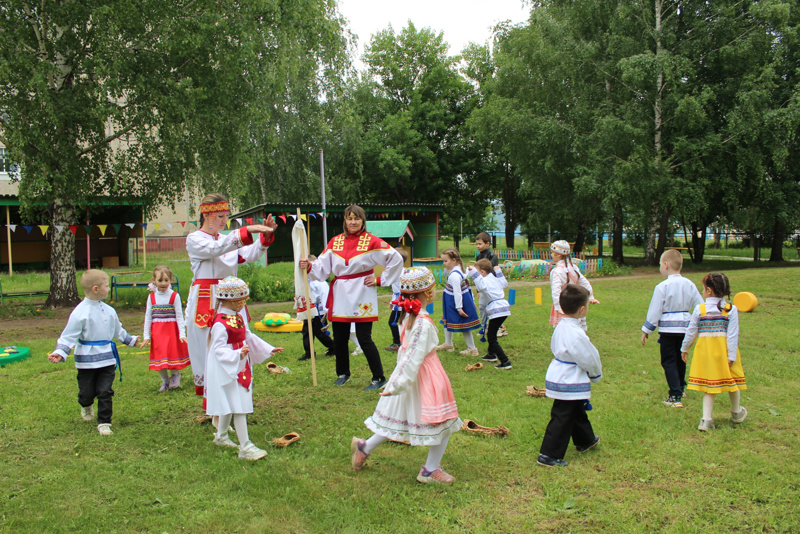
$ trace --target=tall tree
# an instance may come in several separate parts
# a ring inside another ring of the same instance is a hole
[[[337,12],[326,0],[314,0],[305,3],[257,1],[247,3],[204,0],[122,2],[118,0],[29,4],[26,0],[9,0],[0,7],[0,139],[21,167],[20,199],[27,218],[45,216],[54,226],[77,223],[77,214],[99,196],[136,198],[146,211],[157,204],[174,200],[190,182],[217,187],[254,169],[253,127],[268,119],[267,110],[285,104],[285,86],[302,70],[327,65],[334,54],[327,47],[343,46]],[[77,301],[74,235],[65,231],[53,234],[51,245],[51,282],[48,306],[70,305]],[[227,189],[234,193],[245,190],[238,183]]]

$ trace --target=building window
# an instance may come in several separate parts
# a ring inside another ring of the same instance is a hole
[[[10,172],[9,168],[11,163],[6,159],[6,149],[0,146],[0,173],[6,173]]]

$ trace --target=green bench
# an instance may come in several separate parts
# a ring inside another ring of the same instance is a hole
[[[147,288],[152,281],[153,280],[140,281],[142,280],[136,281],[119,280],[115,274],[111,278],[110,288],[114,291],[114,300],[118,302],[118,288]],[[174,280],[170,286],[180,294],[180,287],[178,275],[174,275]]]
[[[50,291],[48,290],[15,291],[7,292],[2,291],[2,283],[0,280],[0,306],[4,306],[4,300],[7,298],[20,298],[36,296],[49,296]]]

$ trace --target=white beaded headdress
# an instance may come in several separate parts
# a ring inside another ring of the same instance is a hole
[[[245,298],[249,296],[249,288],[246,282],[239,278],[231,276],[229,276],[218,282],[216,289],[216,295],[217,299],[234,300]]]
[[[400,277],[400,287],[401,293],[412,294],[424,292],[435,285],[435,280],[433,275],[429,269],[425,267],[413,267],[409,268],[405,268]]]
[[[561,254],[566,256],[570,255],[570,246],[568,242],[564,240],[560,240],[553,242],[550,246],[550,250],[556,253]]]

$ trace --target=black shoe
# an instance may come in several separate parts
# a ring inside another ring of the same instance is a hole
[[[508,370],[512,368],[512,366],[510,360],[506,360],[508,361],[498,363],[495,367],[494,365],[495,369],[502,370]]]
[[[367,392],[379,389],[385,386],[386,382],[387,383],[385,379],[373,379],[370,384],[370,385],[366,387],[363,391]]]
[[[341,386],[345,385],[348,381],[349,381],[350,377],[349,375],[340,375],[334,383],[334,385]]]
[[[335,350],[333,349],[329,349],[325,352],[325,356],[335,356]]]
[[[548,467],[565,467],[569,463],[561,459],[555,459],[543,454],[538,455],[537,464]]]
[[[577,451],[582,453],[587,451],[593,448],[598,444],[600,440],[599,436],[595,435],[594,438],[593,442],[587,446],[576,446]]]
[[[311,359],[311,358],[309,354],[304,354],[302,357],[298,358],[297,362],[298,361],[305,361]]]
[[[498,361],[498,359],[495,355],[489,354],[488,354],[480,358],[484,361],[489,362],[493,362]]]

